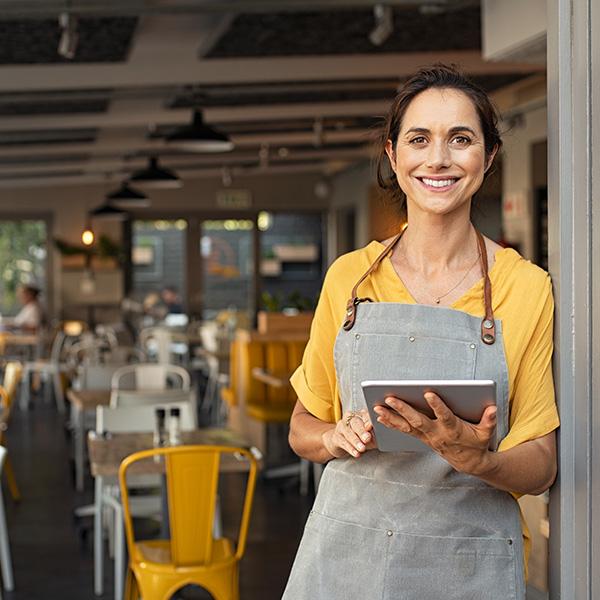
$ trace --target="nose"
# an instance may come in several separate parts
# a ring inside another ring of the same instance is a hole
[[[449,168],[451,161],[450,151],[444,139],[430,143],[427,159],[427,167],[433,169]]]

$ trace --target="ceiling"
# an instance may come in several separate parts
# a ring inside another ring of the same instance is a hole
[[[51,185],[124,179],[154,155],[186,178],[272,172],[317,172],[330,176],[370,156],[370,141],[400,82],[419,66],[437,61],[457,63],[487,90],[499,95],[535,80],[543,67],[525,63],[486,63],[481,57],[480,2],[453,0],[387,1],[393,8],[394,31],[382,45],[374,45],[368,37],[375,25],[374,2],[366,0],[285,0],[97,0],[0,0],[0,186]],[[164,138],[177,127],[190,121],[192,108],[203,109],[205,120],[232,137],[236,148],[230,153],[216,155],[183,153],[167,145]],[[68,8],[77,18],[78,41],[73,59],[62,58],[57,51],[61,34],[57,16]]]

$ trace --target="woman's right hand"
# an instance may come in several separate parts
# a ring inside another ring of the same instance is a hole
[[[376,448],[376,444],[373,432],[373,427],[368,412],[364,409],[359,411],[347,411],[336,425],[322,434],[322,440],[326,450],[335,458],[339,458],[349,454],[355,458],[359,458],[362,454],[368,450]]]

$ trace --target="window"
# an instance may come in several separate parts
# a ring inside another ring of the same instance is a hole
[[[42,302],[47,303],[46,290],[47,227],[44,220],[0,220],[0,314],[9,316],[13,316],[19,311],[20,307],[16,294],[17,288],[23,284],[35,285],[42,291]]]

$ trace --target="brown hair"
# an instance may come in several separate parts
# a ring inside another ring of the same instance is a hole
[[[416,96],[425,91],[432,88],[443,89],[454,89],[462,92],[470,98],[478,114],[484,137],[484,142],[486,157],[490,157],[495,149],[500,150],[502,142],[498,128],[498,112],[486,93],[458,70],[454,65],[447,65],[438,63],[428,67],[420,69],[403,84],[391,106],[381,130],[381,135],[378,141],[379,145],[376,161],[377,182],[380,188],[387,192],[395,200],[404,201],[404,195],[398,184],[395,174],[391,170],[385,148],[388,140],[392,141],[394,148],[401,128],[403,118],[409,105]]]

